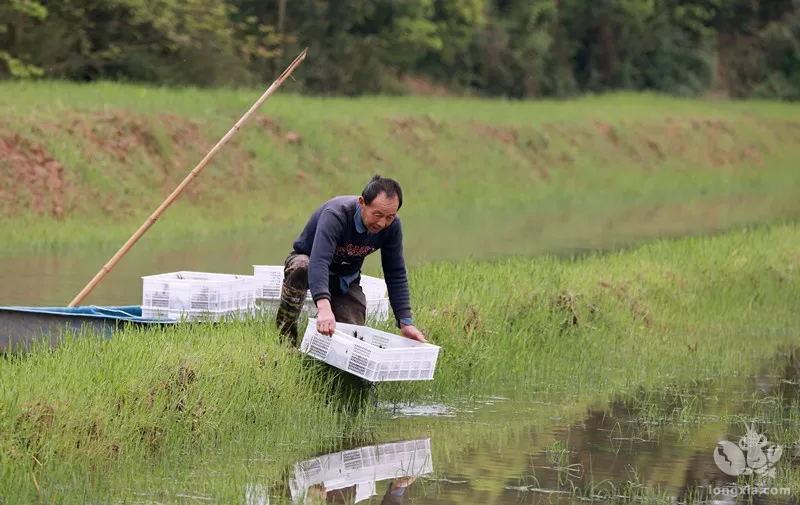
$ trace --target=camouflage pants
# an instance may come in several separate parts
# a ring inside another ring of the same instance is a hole
[[[281,299],[276,318],[276,323],[281,335],[290,340],[293,345],[298,346],[298,332],[297,323],[301,311],[306,299],[308,288],[308,274],[309,256],[301,254],[291,253],[285,260],[284,281],[281,293]],[[366,322],[366,299],[361,287],[357,282],[353,282],[346,293],[340,293],[338,276],[331,275],[329,279],[329,290],[331,294],[331,307],[337,322],[362,325]]]

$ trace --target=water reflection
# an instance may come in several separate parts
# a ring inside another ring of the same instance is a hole
[[[771,440],[785,444],[784,457],[778,464],[784,467],[793,466],[791,440],[774,440],[784,428],[796,430],[796,395],[800,364],[795,351],[770,363],[766,373],[750,378],[732,378],[722,383],[708,382],[637,394],[568,414],[555,410],[556,406],[530,400],[476,401],[467,409],[457,401],[454,405],[418,405],[394,410],[386,430],[398,423],[434,434],[437,441],[437,474],[417,480],[417,484],[407,492],[416,504],[486,503],[500,505],[521,504],[642,502],[667,505],[697,503],[722,505],[731,503],[795,504],[785,482],[749,480],[726,475],[715,463],[714,452],[720,440],[738,441],[745,433],[745,422],[752,423]],[[555,413],[562,421],[552,422]],[[370,503],[381,500],[377,496]]]
[[[407,490],[419,477],[433,472],[433,463],[430,440],[427,438],[367,446],[320,456],[298,463],[294,467],[294,474],[288,484],[290,495],[293,503],[357,503],[382,493],[381,504],[395,504],[404,503]],[[379,491],[378,482],[388,480],[384,491]]]

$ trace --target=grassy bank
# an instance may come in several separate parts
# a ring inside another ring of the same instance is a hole
[[[697,381],[747,376],[782,347],[795,343],[800,327],[796,304],[800,291],[800,228],[792,224],[739,231],[715,237],[661,241],[628,251],[577,260],[514,258],[491,262],[436,262],[411,272],[418,324],[444,349],[434,383],[383,385],[378,392],[382,401],[441,400],[502,392],[508,396],[546,398],[556,404],[550,411],[580,412],[585,406],[642,388],[655,389]],[[215,497],[240,492],[243,476],[225,484],[211,470],[228,456],[229,473],[246,465],[249,482],[272,482],[286,465],[349,436],[369,437],[381,415],[369,410],[347,411],[325,369],[280,345],[270,322],[253,321],[221,327],[198,326],[162,331],[127,331],[106,342],[90,336],[69,342],[54,351],[40,350],[26,357],[5,357],[0,366],[0,469],[0,495],[28,500],[46,494],[48,501],[66,502],[87,489],[88,496],[129,493],[122,483],[135,467],[159,490],[158,478],[170,477],[166,487],[199,478]],[[112,475],[101,483],[94,477],[102,470]]]
[[[407,226],[407,244],[424,259],[614,246],[649,237],[722,230],[735,225],[800,216],[800,180],[795,161],[800,153],[800,106],[765,102],[709,102],[624,94],[568,101],[518,102],[473,99],[373,98],[314,98],[285,95],[273,97],[254,121],[246,127],[147,236],[151,244],[198,240],[202,236],[233,234],[293,236],[315,205],[331,195],[357,192],[372,172],[393,175],[404,184],[407,199],[402,214]],[[257,91],[166,89],[114,84],[42,83],[0,83],[0,210],[2,214],[0,254],[91,244],[121,243],[256,98]]]

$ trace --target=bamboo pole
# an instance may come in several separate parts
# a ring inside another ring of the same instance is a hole
[[[114,267],[118,262],[156,221],[160,218],[163,213],[177,198],[188,185],[206,166],[217,153],[249,119],[252,115],[263,103],[292,73],[295,69],[305,58],[308,50],[304,49],[250,108],[218,142],[183,180],[100,270],[91,280],[75,297],[69,304],[69,307],[74,307],[82,301]]]

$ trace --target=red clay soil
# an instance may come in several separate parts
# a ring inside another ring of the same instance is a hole
[[[255,118],[254,121],[258,128],[259,128],[271,136],[288,144],[299,144],[304,140],[298,132],[284,129],[279,122],[272,118],[262,115]]]
[[[125,160],[132,150],[142,149],[150,156],[162,156],[164,148],[160,143],[153,131],[153,119],[118,110],[98,112],[88,115],[73,116],[66,124],[48,125],[60,129],[121,161]],[[161,115],[156,118],[171,141],[178,146],[193,145],[201,140],[200,128],[198,124],[172,115]]]
[[[22,137],[17,133],[0,132],[0,205],[4,215],[14,215],[25,211],[43,215],[48,214],[58,219],[63,217],[65,210],[65,194],[70,186],[65,182],[63,165],[56,160],[40,145]]]

